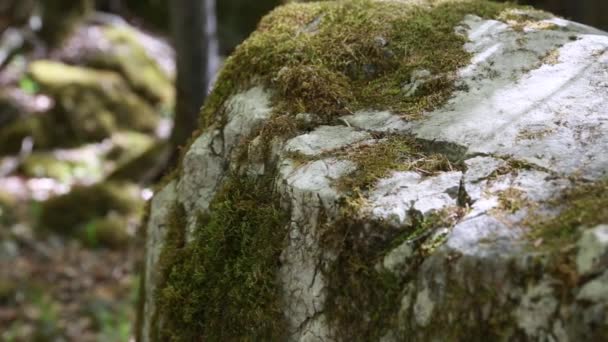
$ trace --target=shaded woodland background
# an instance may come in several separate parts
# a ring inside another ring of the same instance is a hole
[[[0,0],[0,341],[130,341],[138,290],[138,276],[143,248],[140,230],[147,200],[154,194],[154,185],[177,157],[178,147],[184,145],[197,125],[198,113],[219,65],[255,28],[261,17],[284,0]],[[519,2],[533,5],[570,19],[608,30],[608,0],[528,0]],[[113,122],[108,112],[132,111],[135,106],[150,115],[151,122]],[[109,45],[97,40],[100,29],[114,33]],[[108,91],[108,82],[120,91]],[[142,56],[142,48],[153,56]],[[167,75],[156,74],[160,69],[165,70]],[[66,75],[72,77],[68,83],[63,80]],[[83,119],[78,114],[91,114]]]

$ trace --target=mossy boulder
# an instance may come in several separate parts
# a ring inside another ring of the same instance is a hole
[[[173,66],[164,65],[173,62],[173,50],[159,38],[148,35],[129,25],[116,23],[97,26],[84,26],[69,39],[65,45],[58,53],[62,59],[71,63],[118,73],[123,77],[134,91],[153,105],[167,109],[172,108],[174,100],[173,73]]]
[[[66,131],[60,126],[54,126],[52,119],[48,116],[44,115],[42,116],[31,116],[17,120],[0,128],[0,155],[15,154],[21,151],[23,140],[27,138],[31,138],[35,147],[39,148],[52,147],[65,141],[65,136],[60,135]]]
[[[41,203],[40,214],[37,221],[40,229],[53,231],[69,235],[73,234],[80,236],[88,223],[95,218],[103,219],[109,215],[119,215],[123,217],[139,217],[143,212],[144,202],[141,196],[139,187],[127,182],[106,182],[89,186],[76,186],[67,194],[51,198]]]
[[[103,217],[95,218],[83,225],[83,229],[78,232],[78,236],[85,245],[94,248],[103,247],[115,249],[121,249],[127,247],[133,240],[134,235],[128,231],[134,226],[133,220],[129,221],[126,217],[114,214],[110,214]]]
[[[112,180],[128,180],[142,184],[150,184],[156,177],[162,173],[171,153],[172,148],[168,142],[162,141],[152,145],[138,154],[133,156],[133,158],[119,162],[114,170],[108,178]]]
[[[39,60],[30,64],[29,73],[32,79],[39,84],[42,91],[52,96],[56,102],[56,106],[53,112],[53,119],[57,125],[65,124],[78,142],[97,141],[110,136],[113,132],[119,128],[131,129],[144,132],[154,132],[159,120],[159,114],[146,102],[135,94],[119,74],[111,72],[73,66],[51,61]]]
[[[155,143],[155,138],[149,135],[133,131],[116,131],[109,139],[97,144],[88,144],[73,148],[59,148],[52,150],[40,150],[34,151],[23,158],[18,170],[21,175],[33,178],[53,178],[67,185],[77,183],[86,183],[97,182],[117,173],[125,177],[110,177],[114,179],[140,181],[138,177],[148,172],[153,164],[153,157],[145,158],[157,145],[168,146],[163,142]],[[141,164],[143,160],[150,160],[150,162]],[[119,171],[124,169],[132,170],[131,172]]]
[[[600,133],[607,129],[608,89],[602,76],[608,69],[608,34],[530,8],[471,0],[372,1],[358,0],[292,4],[278,8],[261,21],[258,29],[227,61],[203,110],[201,132],[187,147],[176,172],[166,179],[151,203],[146,235],[146,252],[138,332],[140,341],[187,340],[342,340],[346,341],[473,340],[605,340],[608,329],[608,264],[606,179],[608,175],[607,138]]]
[[[83,154],[88,153],[96,153],[95,149],[89,148],[85,148],[78,151],[59,150],[52,152],[35,152],[27,156],[22,162],[19,168],[20,173],[27,177],[36,178],[53,178],[63,183],[70,184],[78,180],[84,180],[88,181],[101,179],[103,176],[103,170],[100,159],[90,157],[85,155],[77,156],[79,152]]]

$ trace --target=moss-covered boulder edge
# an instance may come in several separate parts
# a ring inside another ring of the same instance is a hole
[[[608,165],[600,153],[607,143],[567,124],[586,101],[588,90],[600,97],[608,95],[592,82],[563,84],[559,94],[548,87],[526,99],[516,95],[538,87],[550,75],[564,76],[572,72],[586,81],[604,64],[586,61],[604,57],[608,42],[603,33],[532,9],[480,1],[370,1],[359,0],[284,5],[262,20],[257,31],[227,60],[202,114],[200,131],[186,149],[179,167],[161,186],[150,207],[138,334],[141,341],[188,340],[405,340],[487,338],[518,339],[605,338],[607,297],[603,292],[606,249],[606,181],[601,178]],[[605,104],[595,104],[585,119],[590,126],[600,123]],[[557,114],[546,103],[564,103],[558,125],[546,117]],[[590,156],[575,164],[563,156],[565,152]],[[555,140],[574,137],[561,156]],[[573,68],[586,63],[587,69]]]

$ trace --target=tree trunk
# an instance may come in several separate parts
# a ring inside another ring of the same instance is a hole
[[[171,22],[172,31],[177,57],[176,61],[177,67],[175,124],[170,141],[174,147],[182,146],[186,142],[198,125],[200,108],[205,100],[213,77],[218,67],[218,51],[216,33],[215,0],[176,0],[170,2]]]

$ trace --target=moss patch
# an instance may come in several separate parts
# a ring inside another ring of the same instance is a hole
[[[103,217],[112,212],[122,215],[140,215],[143,209],[144,201],[140,198],[138,188],[129,183],[121,182],[108,182],[90,186],[75,187],[67,194],[53,198],[41,203],[41,213],[38,219],[38,226],[42,229],[48,229],[67,234],[78,233],[78,229],[95,217]]]
[[[372,242],[366,239],[369,233],[364,232],[364,222],[343,222],[331,222],[327,224],[330,230],[325,232],[323,239],[323,249],[334,251],[338,257],[325,272],[328,280],[328,296],[325,305],[327,317],[334,328],[335,337],[345,341],[377,341],[393,325],[399,305],[399,296],[402,286],[400,279],[393,273],[383,270],[378,270],[374,267],[388,251],[389,242],[385,240]],[[381,224],[370,229],[378,228],[382,229]]]
[[[66,65],[51,61],[39,60],[30,64],[28,72],[32,79],[40,84],[41,90],[53,96],[56,101],[56,106],[53,112],[54,119],[58,124],[68,126],[71,134],[79,141],[97,141],[110,136],[117,127],[152,133],[158,125],[159,115],[153,108],[131,91],[127,83],[116,73]]]
[[[563,246],[574,243],[578,238],[584,228],[592,228],[600,224],[604,224],[608,223],[608,179],[604,179],[599,181],[590,183],[579,183],[572,188],[565,191],[549,203],[553,208],[560,210],[560,214],[555,217],[547,219],[547,218],[538,213],[531,215],[527,223],[531,225],[532,229],[530,235],[534,240],[542,239],[544,245],[551,246]]]
[[[445,241],[445,235],[438,234],[432,237],[437,228],[453,226],[465,213],[462,208],[451,208],[425,216],[415,215],[413,224],[401,231],[392,230],[381,222],[358,222],[353,220],[327,223],[322,240],[324,250],[329,250],[336,254],[337,258],[326,271],[329,287],[326,308],[329,319],[339,340],[350,341],[377,341],[391,329],[395,327],[405,278],[378,266],[390,251],[407,241],[416,247],[417,258],[413,263],[417,264],[421,262]]]
[[[111,51],[109,52],[97,55],[92,62],[96,66],[107,68],[119,72],[128,82],[137,93],[155,103],[160,103],[166,108],[172,108],[174,100],[174,93],[173,80],[165,73],[154,59],[152,59],[138,41],[137,32],[127,27],[104,27],[103,32],[105,36],[111,43]]]
[[[172,236],[163,253],[166,280],[158,298],[159,310],[162,314],[159,340],[168,340],[280,340],[285,336],[284,323],[280,302],[281,294],[276,272],[279,266],[279,256],[284,246],[288,216],[279,206],[272,189],[271,179],[249,179],[234,177],[226,183],[214,202],[210,216],[200,218],[193,242],[184,247],[183,240],[184,223],[175,217]]]
[[[506,211],[512,213],[516,213],[516,212],[529,206],[531,202],[527,198],[525,192],[515,187],[510,187],[503,191],[498,194],[499,207],[502,211]]]
[[[274,106],[283,114],[314,113],[322,116],[329,122],[337,116],[361,109],[376,109],[389,110],[414,119],[424,111],[441,104],[448,98],[454,88],[453,73],[468,62],[471,56],[462,49],[466,39],[454,32],[454,28],[468,13],[495,19],[508,5],[478,1],[436,1],[421,5],[411,2],[355,0],[351,1],[331,1],[307,4],[294,3],[278,8],[262,20],[257,31],[228,59],[207,104],[202,111],[202,127],[208,126],[220,112],[221,106],[229,96],[254,82],[279,90]],[[404,87],[411,81],[412,75],[416,70],[428,70],[432,76],[429,81],[421,85],[413,96],[405,96]]]
[[[57,144],[60,145],[64,142],[65,138],[60,136],[63,131],[61,127],[56,127],[46,114],[39,116],[33,116],[17,120],[1,127],[0,128],[0,155],[13,154],[17,154],[21,149],[23,140],[28,137],[32,137],[35,148],[41,148],[50,147]]]
[[[129,160],[124,161],[118,165],[116,169],[108,176],[108,179],[113,180],[127,180],[136,182],[140,182],[140,184],[149,183],[163,165],[168,156],[171,152],[171,149],[168,143],[163,141],[153,145],[136,156]]]
[[[382,140],[370,145],[358,147],[352,151],[345,151],[346,157],[358,165],[357,170],[353,173],[340,179],[340,187],[347,190],[354,189],[360,189],[364,190],[373,185],[377,180],[387,176],[392,172],[397,171],[413,171],[428,175],[432,175],[441,171],[452,171],[458,167],[452,164],[448,158],[443,154],[435,153],[427,154],[422,152],[423,148],[412,136],[395,135],[387,137]]]
[[[131,241],[131,236],[128,231],[129,222],[126,218],[118,215],[112,214],[102,218],[96,218],[88,222],[84,225],[84,229],[79,232],[81,241],[88,246],[93,248],[104,247],[115,249],[119,249],[127,247]]]

